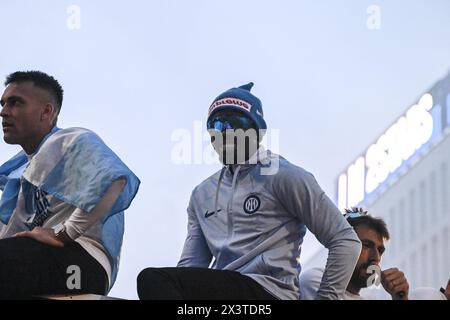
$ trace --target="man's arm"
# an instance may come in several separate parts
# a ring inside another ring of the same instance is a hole
[[[64,224],[66,234],[70,239],[74,240],[81,236],[98,221],[108,214],[122,192],[126,184],[126,180],[122,178],[113,182],[97,205],[88,213],[85,212],[77,208]],[[64,231],[63,236],[64,238]]]
[[[277,180],[277,193],[286,209],[294,215],[299,218],[316,237],[329,251],[326,266],[316,298],[319,299],[338,299],[344,293],[352,274],[361,250],[361,244],[356,234],[340,212],[320,187],[313,176],[302,169],[296,168],[299,170],[292,170],[285,172],[280,172],[280,176]]]
[[[182,253],[179,261],[177,265],[179,267],[202,267],[206,268],[209,267],[212,257],[212,255],[207,244],[199,223],[193,208],[194,195],[192,193],[189,206],[187,210],[188,216],[188,228],[187,235]]]
[[[59,247],[63,247],[65,243],[72,242],[82,235],[98,221],[104,217],[109,212],[120,195],[126,183],[126,179],[118,179],[110,186],[103,197],[91,212],[87,213],[78,208],[75,208],[68,220],[63,223],[64,229],[58,232],[51,228],[45,228],[37,227],[32,230],[18,233],[14,236],[21,237],[29,237],[46,244]]]
[[[314,233],[317,238],[329,251],[325,271],[317,294],[316,299],[338,299],[345,291],[355,267],[361,251],[361,244],[359,239],[353,229],[328,197],[324,194],[316,209],[316,214],[313,214],[313,222],[309,228]]]

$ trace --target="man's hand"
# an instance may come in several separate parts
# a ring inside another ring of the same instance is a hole
[[[64,242],[61,241],[57,239],[53,229],[47,228],[36,227],[31,231],[20,232],[14,235],[16,237],[29,237],[34,239],[42,243],[50,245],[56,247],[64,247]]]
[[[393,300],[408,300],[409,285],[406,278],[402,272],[396,268],[392,268],[382,271],[381,276],[381,283],[385,290],[391,295]]]

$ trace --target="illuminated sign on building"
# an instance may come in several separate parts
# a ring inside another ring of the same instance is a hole
[[[339,209],[356,205],[364,200],[385,182],[398,170],[412,159],[415,154],[433,140],[434,136],[442,132],[442,107],[439,105],[433,105],[433,97],[430,93],[426,93],[419,99],[418,103],[410,107],[408,111],[401,117],[382,135],[378,139],[375,143],[369,146],[365,154],[357,158],[338,178],[338,203]],[[447,99],[447,122],[449,122],[450,112],[450,94]]]

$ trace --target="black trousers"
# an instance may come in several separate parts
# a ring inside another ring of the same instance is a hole
[[[92,293],[103,295],[107,292],[108,280],[107,275],[103,267],[76,242],[66,244],[63,248],[59,248],[47,245],[30,238],[10,238],[0,240],[0,299],[29,299],[40,295]],[[72,270],[71,266],[79,267],[79,272]],[[79,276],[79,282],[75,277]]]
[[[140,272],[137,281],[138,295],[141,300],[272,300],[276,299],[254,280],[237,272],[224,270],[217,270],[202,268],[147,268]]]

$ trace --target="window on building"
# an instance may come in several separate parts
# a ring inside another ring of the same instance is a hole
[[[432,281],[431,286],[434,287],[439,287],[440,285],[439,283],[441,275],[440,268],[441,265],[439,257],[439,246],[437,237],[436,235],[432,237],[431,256],[431,271]]]
[[[441,270],[442,270],[447,273],[447,278],[448,276],[448,270],[450,270],[450,256],[449,252],[450,244],[450,240],[449,227],[445,227],[443,232],[442,235],[441,250],[442,248],[441,255]]]
[[[410,257],[409,277],[411,277],[408,279],[410,287],[417,287],[418,285],[418,279],[419,269],[420,269],[417,263],[417,253],[415,252],[414,251]]]
[[[408,218],[407,220],[405,209],[405,203],[403,199],[401,199],[399,203],[399,214],[401,224],[400,222],[399,226],[400,230],[400,235],[399,240],[402,244],[406,243],[406,229]]]
[[[427,225],[426,222],[427,217],[427,213],[429,210],[429,208],[427,208],[427,192],[426,183],[423,179],[420,183],[419,188],[419,210],[418,219],[417,223],[420,223],[419,231],[421,229],[425,229]]]
[[[441,166],[441,196],[441,205],[442,215],[447,216],[450,214],[448,189],[448,185],[449,183],[450,177],[448,173],[448,166],[446,162],[443,162]]]
[[[419,211],[417,207],[416,192],[414,189],[411,189],[409,195],[409,204],[407,221],[409,221],[409,239],[410,241],[414,241],[416,233],[415,230],[417,222],[417,212]]]
[[[395,211],[395,207],[391,207],[389,211],[389,221],[386,221],[388,230],[390,234],[391,240],[389,241],[390,243],[390,255],[395,256],[397,252],[397,248],[399,236],[397,233],[398,228],[397,225],[397,215],[396,217],[397,212]]]
[[[427,210],[427,220],[433,223],[433,217],[437,214],[438,206],[437,202],[439,197],[438,196],[437,179],[436,172],[433,170],[430,175],[430,188],[429,186],[430,192],[430,197],[429,210]]]
[[[421,258],[420,265],[421,263],[420,277],[421,281],[420,282],[420,286],[427,286],[427,287],[431,285],[429,282],[430,275],[429,274],[428,264],[430,259],[429,260],[429,255],[428,248],[426,244],[421,245]]]
[[[446,112],[447,110],[447,125],[450,125],[450,94],[447,95],[446,103],[447,105],[446,110],[447,108]]]

